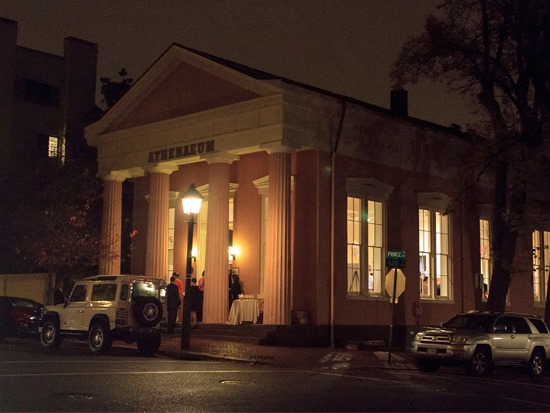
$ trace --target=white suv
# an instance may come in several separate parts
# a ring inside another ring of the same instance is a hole
[[[489,374],[495,365],[522,365],[528,367],[531,374],[536,377],[543,375],[550,357],[550,333],[544,321],[539,316],[514,313],[501,313],[473,311],[456,315],[446,322],[442,324],[440,328],[428,328],[417,333],[415,339],[412,343],[411,350],[415,356],[418,369],[425,372],[435,372],[441,364],[460,364],[466,366],[473,375],[481,376]]]
[[[100,275],[76,281],[71,293],[64,303],[45,307],[42,324],[39,329],[42,344],[46,347],[53,348],[59,347],[64,337],[69,336],[87,339],[92,353],[103,353],[109,350],[114,340],[118,339],[130,343],[136,342],[140,355],[151,356],[158,352],[161,342],[160,324],[163,316],[163,303],[165,299],[166,284],[163,279],[131,275],[112,276]]]

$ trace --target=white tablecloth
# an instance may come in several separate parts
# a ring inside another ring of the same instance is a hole
[[[258,301],[254,299],[238,299],[233,301],[227,322],[227,324],[233,324],[235,325],[240,324],[244,321],[248,321],[256,323],[257,319],[259,315],[259,308]]]

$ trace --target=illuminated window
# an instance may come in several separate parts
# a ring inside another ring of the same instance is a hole
[[[383,220],[383,202],[353,197],[347,197],[347,267],[348,293],[352,295],[381,296],[383,289],[383,235],[384,231]]]
[[[48,141],[48,158],[55,158],[59,159],[61,164],[63,164],[65,160],[65,142],[63,138],[59,138],[55,136],[49,136]]]
[[[175,226],[175,207],[171,207],[173,208],[169,208],[168,231],[168,272],[167,277],[170,277],[174,271],[174,248]]]
[[[428,299],[450,299],[450,270],[449,229],[449,217],[441,212],[429,209],[419,209],[419,262],[420,284],[420,292],[421,298]]]
[[[480,219],[479,223],[480,231],[480,271],[482,284],[481,286],[482,299],[487,300],[490,286],[492,270],[491,238],[490,220]]]
[[[546,295],[548,291],[548,281],[550,269],[550,252],[549,248],[550,242],[550,232],[546,231],[534,231],[532,235],[533,247],[533,278],[534,300],[535,302],[544,303],[546,300]]]

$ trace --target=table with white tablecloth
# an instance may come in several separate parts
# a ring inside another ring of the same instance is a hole
[[[235,325],[240,324],[245,321],[250,322],[256,323],[259,315],[259,305],[257,300],[253,299],[238,299],[233,301],[227,322],[227,324],[233,324]]]

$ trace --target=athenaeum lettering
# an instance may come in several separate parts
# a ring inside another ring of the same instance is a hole
[[[165,161],[173,159],[182,158],[199,154],[209,153],[214,151],[214,147],[215,139],[207,141],[178,146],[156,151],[149,152],[148,158],[148,162],[158,162]]]

